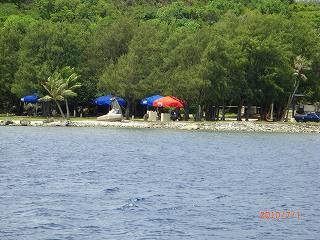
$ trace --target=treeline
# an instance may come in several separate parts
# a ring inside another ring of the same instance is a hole
[[[20,97],[34,93],[46,95],[42,85],[54,72],[67,66],[73,67],[80,76],[79,80],[82,86],[78,91],[78,96],[70,101],[75,106],[87,106],[94,97],[104,94],[115,94],[127,99],[132,112],[137,100],[153,94],[173,95],[185,100],[193,112],[200,106],[210,113],[215,106],[237,105],[260,106],[264,118],[273,102],[279,119],[283,115],[296,83],[294,60],[300,55],[311,64],[309,69],[302,69],[307,79],[299,83],[297,93],[305,95],[298,101],[313,102],[320,100],[320,5],[313,3],[296,3],[284,0],[233,0],[191,0],[187,1],[153,0],[30,0],[22,1],[0,1],[0,106],[1,112],[13,111],[13,106],[18,106]]]

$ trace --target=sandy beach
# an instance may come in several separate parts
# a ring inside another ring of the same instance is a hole
[[[291,133],[320,133],[320,124],[314,123],[296,123],[270,122],[262,122],[256,121],[244,122],[246,121],[238,122],[237,121],[201,122],[150,122],[126,120],[119,122],[108,122],[91,120],[75,121],[62,121],[56,120],[51,122],[36,120],[15,120],[9,121],[2,120],[0,125],[13,126],[22,126],[45,127],[100,127],[123,128],[134,128],[139,129],[143,128],[166,129],[194,130],[211,131],[221,131],[244,132],[268,132]]]

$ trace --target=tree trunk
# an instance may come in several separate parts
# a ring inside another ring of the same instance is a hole
[[[50,108],[49,110],[50,107],[48,102],[42,102],[42,116],[47,117],[50,115]]]
[[[200,115],[200,121],[205,117],[204,114],[204,106],[201,106],[200,110],[201,108]]]
[[[282,106],[279,106],[277,110],[277,121],[282,121],[283,119],[283,111]]]
[[[181,120],[181,115],[180,108],[176,108],[174,111],[179,121]]]
[[[225,102],[223,99],[222,111],[222,115],[221,120],[224,121],[225,121]]]
[[[195,121],[201,121],[201,105],[198,105],[198,109],[197,109]]]
[[[70,117],[70,112],[69,108],[68,101],[69,100],[65,99],[66,111],[66,116],[68,120]]]
[[[260,117],[259,121],[266,121],[267,113],[267,109],[263,104],[260,109]]]
[[[214,121],[214,116],[215,118],[214,113],[214,107],[211,105],[209,105],[206,109],[206,120],[209,121]]]
[[[270,121],[274,121],[273,115],[274,109],[274,104],[272,100],[272,103],[270,107],[270,115],[269,119]]]
[[[242,110],[243,100],[241,97],[240,100],[238,107],[237,121],[242,121],[241,110]]]
[[[184,111],[185,110],[183,119],[186,121],[190,120],[189,119],[189,105],[187,104],[186,103],[185,107]]]
[[[269,110],[267,104],[265,104],[265,106],[264,104],[262,108],[261,106],[261,118],[260,116],[261,119],[259,120],[263,121],[267,121],[268,111]]]
[[[220,108],[219,105],[216,107],[216,113],[215,120],[218,121],[219,121]]]
[[[135,100],[133,100],[131,106],[131,112],[130,117],[131,119],[135,117],[136,115],[136,105],[137,105]]]
[[[225,105],[223,105],[222,108],[222,115],[221,120],[224,121],[225,121]]]
[[[61,115],[61,117],[65,119],[65,116],[59,103],[57,100],[54,100],[56,104],[57,105]]]
[[[130,112],[131,102],[132,101],[128,100],[126,109],[125,113],[125,117],[128,121],[130,118]]]
[[[299,81],[298,79],[294,85],[294,90],[292,94],[291,94],[289,98],[286,106],[284,110],[284,112],[283,119],[285,116],[285,119],[284,119],[287,123],[288,119],[288,118],[290,106],[292,103],[294,97],[299,86]]]
[[[38,114],[38,103],[36,103],[35,106],[35,116],[39,115]]]
[[[212,106],[211,111],[212,111],[211,114],[211,119],[212,121],[216,121],[216,106]]]
[[[18,110],[17,115],[21,116],[23,113],[24,105],[25,104],[21,102],[20,101]]]
[[[269,110],[267,105],[265,105],[264,110],[263,120],[266,121],[267,121],[268,114],[268,110]]]
[[[292,106],[292,118],[296,117],[295,116],[296,103],[296,99],[297,98],[293,97]]]
[[[210,106],[206,106],[208,105],[204,106],[205,120],[208,121],[210,120]]]
[[[245,121],[249,121],[249,113],[251,105],[249,104],[247,104],[247,107],[245,111]]]

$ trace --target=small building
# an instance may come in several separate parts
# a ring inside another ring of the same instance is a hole
[[[320,103],[315,103],[313,104],[299,104],[296,108],[296,109],[298,113],[302,113],[319,112],[320,110]]]

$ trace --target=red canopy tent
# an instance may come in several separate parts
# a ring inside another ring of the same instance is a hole
[[[167,97],[160,98],[153,102],[153,106],[156,107],[174,108],[184,108],[184,101],[172,96],[165,96]]]

